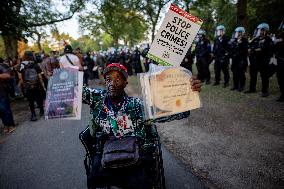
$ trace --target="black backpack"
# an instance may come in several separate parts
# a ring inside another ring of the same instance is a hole
[[[23,74],[24,78],[25,88],[33,88],[37,86],[39,82],[38,74],[35,68],[35,64],[34,62],[30,62],[24,66],[24,69]]]

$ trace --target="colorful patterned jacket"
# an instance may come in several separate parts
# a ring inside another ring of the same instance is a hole
[[[106,90],[96,89],[92,89],[84,86],[83,89],[83,98],[82,96],[83,103],[90,105],[90,109],[91,119],[89,125],[91,135],[94,136],[98,128],[104,133],[113,135],[117,137],[117,138],[125,136],[135,136],[142,142],[142,146],[145,147],[151,145],[151,129],[150,125],[154,122],[163,122],[180,119],[188,117],[190,113],[189,111],[171,116],[150,121],[145,121],[143,118],[143,103],[139,98],[135,97],[130,97],[125,93],[124,93],[122,102],[118,104],[114,104],[109,98],[107,94]]]

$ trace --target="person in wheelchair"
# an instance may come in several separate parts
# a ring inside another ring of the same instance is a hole
[[[157,141],[158,135],[153,121],[144,121],[143,116],[143,103],[138,97],[129,97],[124,90],[128,83],[127,81],[128,77],[127,69],[122,65],[118,63],[111,63],[103,70],[103,75],[105,79],[106,86],[106,90],[97,89],[93,89],[83,86],[83,103],[90,105],[91,118],[88,129],[89,133],[94,139],[94,150],[89,153],[91,160],[91,165],[87,173],[87,180],[88,188],[102,188],[112,186],[116,186],[121,188],[134,189],[152,189],[154,181],[153,177],[156,157],[152,155],[157,147]],[[160,122],[169,121],[177,119],[181,119],[189,116],[190,112],[185,112],[154,121]],[[201,82],[194,78],[192,82],[192,89],[199,92],[201,88]],[[137,150],[133,148],[136,144],[139,151],[139,158],[136,158],[137,153],[124,155],[124,154]],[[119,150],[112,150],[118,147],[123,148],[124,152],[118,155],[115,153]],[[111,162],[113,155],[121,161],[117,164]],[[117,141],[123,142],[123,147],[114,143]],[[133,160],[124,160],[133,155]],[[158,142],[158,150],[160,146]]]

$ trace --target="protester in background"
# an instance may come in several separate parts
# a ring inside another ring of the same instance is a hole
[[[247,64],[248,48],[248,41],[246,37],[245,36],[245,31],[244,27],[237,27],[235,30],[233,38],[231,44],[231,50],[232,64],[231,69],[233,73],[233,88],[230,90],[236,90],[240,91],[240,92],[244,90],[245,82],[246,81],[245,72],[247,68],[248,62]]]
[[[87,52],[83,62],[83,67],[84,71],[83,82],[84,85],[88,86],[88,81],[90,80],[88,79],[93,80],[94,77],[98,79],[98,71],[97,69],[95,73],[93,70],[93,69],[95,65],[93,59],[91,57],[91,53],[89,52]]]
[[[13,68],[12,66],[13,74],[11,75],[14,75],[14,82],[15,96],[18,97],[22,96],[21,90],[18,85],[19,81],[19,79],[17,69],[19,67],[21,60],[18,56],[15,56],[13,60]]]
[[[269,96],[268,90],[269,86],[269,63],[271,58],[273,54],[273,43],[271,39],[268,34],[269,34],[269,25],[266,23],[261,23],[263,24],[259,24],[257,28],[255,33],[255,37],[249,45],[249,49],[250,71],[250,87],[248,91],[245,92],[248,93],[252,93],[256,92],[257,73],[260,72],[261,77],[262,81],[262,92],[261,97],[265,97]]]
[[[46,90],[42,77],[41,73],[42,71],[39,66],[35,61],[33,53],[30,51],[26,51],[24,55],[23,60],[20,65],[19,72],[19,80],[20,78],[19,84],[23,86],[24,92],[25,95],[29,103],[29,105],[31,113],[31,121],[36,121],[37,119],[36,113],[35,110],[35,101],[40,110],[40,115],[41,117],[44,113],[43,102],[43,97],[42,90],[46,91]]]
[[[42,77],[44,82],[45,88],[47,88],[48,80],[50,76],[49,67],[49,66],[51,59],[50,61],[50,56],[48,54],[44,54],[44,56],[41,64],[39,64],[41,69],[43,73],[43,77]]]
[[[230,75],[229,74],[229,39],[226,37],[225,32],[225,27],[222,25],[220,25],[216,27],[216,31],[215,35],[216,37],[214,43],[213,52],[215,61],[214,65],[215,77],[215,83],[212,85],[216,86],[220,84],[221,76],[221,69],[224,75],[224,88],[228,86],[229,84]]]
[[[126,53],[124,49],[121,49],[119,56],[119,63],[123,65],[124,66],[126,66]]]
[[[133,66],[132,57],[132,53],[130,49],[128,49],[126,55],[126,67],[128,71],[128,75],[130,76],[133,75]]]
[[[75,67],[73,66],[77,67],[80,71],[83,71],[83,68],[80,60],[79,57],[73,54],[73,50],[71,46],[70,45],[66,45],[64,49],[64,55],[61,56],[59,60],[60,69],[61,68]]]
[[[9,69],[9,74],[10,72],[11,77],[5,81],[6,87],[6,91],[11,98],[15,98],[15,89],[14,85],[15,75],[13,71],[14,71],[13,63],[11,58],[9,58],[4,60],[2,59],[0,60],[0,64],[6,68]]]
[[[96,69],[99,75],[100,76],[106,65],[106,60],[102,52],[98,52],[97,51],[96,56],[95,66],[97,66],[97,68],[94,68],[94,72],[96,72]]]
[[[7,66],[3,65],[5,64],[0,64],[0,113],[0,117],[4,125],[4,132],[5,134],[13,132],[16,129],[15,126],[13,115],[11,109],[9,98],[7,90],[7,85],[9,84],[6,82],[12,78],[11,73],[11,69]],[[0,58],[0,63],[2,62],[3,63],[3,60],[4,59]]]
[[[79,46],[77,49],[76,47],[76,51],[75,49],[74,53],[79,59],[80,61],[80,63],[82,66],[83,64],[84,59],[83,54]]]
[[[136,75],[138,73],[140,73],[142,72],[141,59],[141,54],[137,46],[136,48],[132,55],[132,59]]]
[[[198,74],[197,76],[200,81],[201,79],[201,82],[206,82],[206,84],[210,84],[210,73],[209,66],[211,62],[211,56],[210,54],[211,50],[211,46],[210,42],[206,37],[206,33],[204,30],[200,29],[198,32],[197,36],[197,40],[195,52],[197,62],[196,63]]]
[[[148,72],[149,70],[149,66],[151,61],[147,56],[148,52],[150,49],[150,47],[148,43],[146,47],[142,52],[142,56],[144,59],[144,63],[145,71]]]

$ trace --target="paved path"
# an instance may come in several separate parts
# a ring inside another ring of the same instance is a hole
[[[88,107],[84,105],[82,121],[58,120],[54,120],[46,121],[42,118],[36,122],[25,122],[12,134],[4,139],[0,145],[0,189],[82,189],[86,188],[86,180],[85,171],[83,165],[84,150],[78,138],[78,134],[86,127],[88,118]],[[201,189],[205,188],[201,182],[188,170],[163,147],[163,155],[167,189]]]

